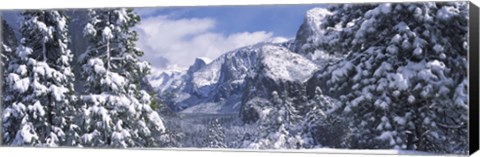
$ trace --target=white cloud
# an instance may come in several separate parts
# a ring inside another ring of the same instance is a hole
[[[152,63],[153,67],[164,66],[164,64],[159,63],[162,59],[164,63],[166,58],[171,64],[176,64],[181,67],[187,67],[191,65],[196,57],[207,57],[211,59],[214,59],[226,52],[234,49],[264,41],[271,41],[273,39],[273,33],[264,31],[252,32],[243,32],[228,34],[228,35],[212,31],[215,27],[215,20],[208,18],[174,19],[170,19],[166,16],[157,16],[144,19],[136,28],[139,33],[139,38],[138,46],[145,51],[144,59]]]

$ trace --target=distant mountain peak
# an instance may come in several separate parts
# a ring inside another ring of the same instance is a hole
[[[198,70],[202,68],[206,65],[212,61],[208,58],[204,57],[197,57],[194,62],[193,65],[190,66],[187,71],[188,74],[192,74]]]

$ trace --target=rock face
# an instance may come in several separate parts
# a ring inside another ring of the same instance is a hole
[[[297,32],[295,40],[293,50],[296,52],[301,53],[305,53],[309,50],[305,50],[305,48],[315,40],[319,36],[323,33],[323,31],[320,27],[322,21],[321,21],[325,16],[333,14],[328,11],[328,10],[321,8],[315,8],[307,11],[305,16],[304,21]]]
[[[187,71],[188,74],[192,74],[197,71],[204,67],[210,62],[211,62],[210,59],[206,58],[196,58],[194,64],[192,66],[191,65]]]

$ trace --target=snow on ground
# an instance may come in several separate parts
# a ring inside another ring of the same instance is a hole
[[[182,113],[215,113],[219,111],[222,107],[222,104],[218,103],[214,103],[210,102],[211,103],[202,103],[188,108],[182,111]]]
[[[255,149],[242,149],[220,148],[168,148],[174,150],[200,150],[223,151],[232,151],[239,152],[237,151],[243,152],[241,151],[248,152],[261,152],[284,153],[305,153],[326,154],[336,154],[359,155],[403,155],[408,155],[409,157],[416,156],[423,156],[428,155],[429,157],[442,156],[446,155],[438,155],[426,152],[417,151],[403,150],[383,150],[385,149],[372,150],[362,149],[364,150],[356,149],[341,149],[325,148],[303,149],[263,149],[259,150]]]
[[[217,102],[202,102],[193,106],[190,107],[182,111],[181,112],[181,113],[188,114],[193,114],[191,113],[198,114],[237,114],[240,109],[241,95],[231,95],[228,100],[224,100]]]
[[[431,153],[418,151],[405,150],[385,149],[371,149],[373,150],[365,149],[343,149],[323,148],[317,148],[313,149],[308,149],[290,150],[293,152],[299,152],[314,153],[318,153],[339,154],[366,154],[385,155],[436,155]]]

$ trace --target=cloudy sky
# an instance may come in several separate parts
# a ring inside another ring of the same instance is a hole
[[[196,57],[205,57],[214,59],[224,53],[234,49],[264,41],[268,41],[285,38],[292,39],[303,21],[304,14],[307,10],[316,7],[320,5],[265,5],[261,6],[225,6],[191,7],[143,8],[135,9],[140,15],[143,21],[135,28],[139,33],[140,40],[137,45],[146,52],[143,58],[151,63],[153,67],[159,69],[174,65],[182,68],[186,68],[191,65]]]
[[[162,69],[172,65],[176,65],[182,68],[188,68],[194,61],[196,57],[206,57],[213,60],[224,53],[241,47],[254,44],[260,42],[281,39],[293,39],[303,20],[305,12],[310,9],[316,7],[325,7],[325,5],[304,5],[264,5],[242,6],[208,6],[186,7],[165,7],[143,8],[136,8],[135,11],[141,16],[142,20],[135,28],[139,34],[139,41],[137,44],[145,53],[143,59],[149,61],[154,69]],[[20,28],[19,11],[2,11],[2,17],[5,18],[10,25],[16,28]]]

